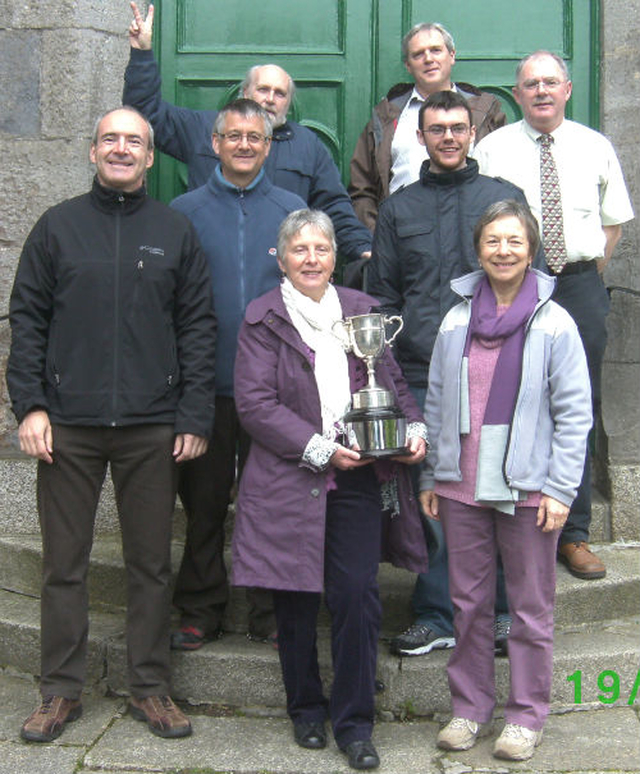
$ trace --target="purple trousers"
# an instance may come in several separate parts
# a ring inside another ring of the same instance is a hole
[[[541,730],[548,714],[552,679],[553,619],[556,573],[556,553],[559,531],[543,532],[536,524],[537,508],[517,508],[513,517],[490,508],[471,506],[446,498],[440,498],[440,514],[449,555],[449,583],[454,612],[454,628],[456,643],[448,664],[448,677],[454,715],[485,724],[491,719],[495,704],[494,645],[493,625],[496,584],[496,558],[498,550],[502,558],[512,626],[508,641],[510,673],[510,691],[505,707],[506,722],[521,725],[533,730]]]

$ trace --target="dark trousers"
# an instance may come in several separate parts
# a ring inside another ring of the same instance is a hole
[[[429,565],[428,572],[418,574],[412,596],[412,606],[416,622],[427,626],[439,636],[453,636],[453,608],[449,588],[448,557],[442,523],[428,518],[421,514],[427,544]],[[496,602],[495,607],[496,616],[508,616],[508,606],[502,562],[498,554]],[[423,408],[426,396],[426,388],[413,386],[410,389],[419,406]],[[414,466],[411,470],[414,487],[417,493],[418,487],[419,466]]]
[[[374,720],[374,686],[381,613],[377,582],[381,535],[381,507],[378,484],[370,466],[347,472],[337,471],[338,488],[327,494],[325,545],[325,601],[331,617],[331,643],[334,678],[329,703],[324,697],[318,666],[316,625],[321,595],[317,593],[273,591],[278,631],[279,653],[286,693],[288,714],[293,721],[325,720],[328,710],[336,742],[342,749],[352,741],[370,739]]]
[[[210,634],[220,628],[229,595],[229,589],[224,559],[225,525],[233,485],[236,478],[236,455],[238,459],[238,480],[249,450],[250,438],[240,425],[233,398],[219,396],[215,401],[215,417],[213,435],[205,455],[179,466],[178,492],[184,507],[187,518],[186,538],[183,556],[176,581],[173,603],[181,611],[181,625],[193,625]],[[247,589],[247,598],[249,605],[249,631],[256,636],[267,636],[275,630],[272,595],[264,589]]]
[[[97,503],[109,462],[114,486],[122,537],[128,596],[126,628],[129,685],[132,694],[138,698],[170,692],[169,628],[171,563],[170,559],[171,524],[175,498],[176,466],[172,456],[174,433],[172,425],[141,425],[121,428],[53,426],[53,427],[53,464],[38,463],[37,494],[43,546],[43,573],[41,603],[41,690],[43,695],[55,694],[74,699],[79,697],[84,683],[88,628],[88,602],[87,577]]]
[[[591,384],[594,410],[594,416],[599,410],[601,399],[601,372],[607,340],[606,319],[610,306],[608,293],[593,261],[588,271],[574,274],[558,275],[553,299],[567,310],[576,323],[581,337],[587,359]],[[560,537],[560,544],[583,540],[588,541],[591,518],[591,465],[589,445],[587,451],[582,480],[568,518]]]

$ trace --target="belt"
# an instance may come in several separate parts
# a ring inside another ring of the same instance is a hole
[[[561,272],[556,276],[561,276],[581,273],[589,271],[597,271],[596,261],[593,259],[566,263]]]

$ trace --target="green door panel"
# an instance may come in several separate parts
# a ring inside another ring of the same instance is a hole
[[[349,161],[358,136],[370,116],[372,108],[394,83],[408,79],[399,54],[402,34],[418,21],[438,21],[452,32],[457,46],[454,80],[470,82],[499,96],[510,122],[521,116],[511,93],[516,63],[522,56],[538,48],[548,48],[566,59],[573,74],[573,95],[568,107],[569,116],[592,126],[598,127],[599,0],[364,0],[264,0],[234,0],[233,4],[210,0],[157,0],[154,45],[163,78],[163,97],[173,103],[197,109],[217,109],[234,97],[246,70],[255,63],[278,63],[294,77],[297,89],[290,117],[312,128],[326,144],[347,182]],[[185,189],[186,175],[181,165],[159,153],[151,180],[151,191],[166,202]]]

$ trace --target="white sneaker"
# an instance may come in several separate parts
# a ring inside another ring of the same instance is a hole
[[[537,746],[542,742],[543,730],[535,731],[520,725],[507,723],[494,745],[493,754],[496,757],[508,760],[526,760],[532,757]]]
[[[480,730],[480,724],[474,721],[460,717],[453,717],[451,721],[438,733],[437,740],[437,746],[442,749],[453,751],[460,751],[470,749],[475,743]]]

